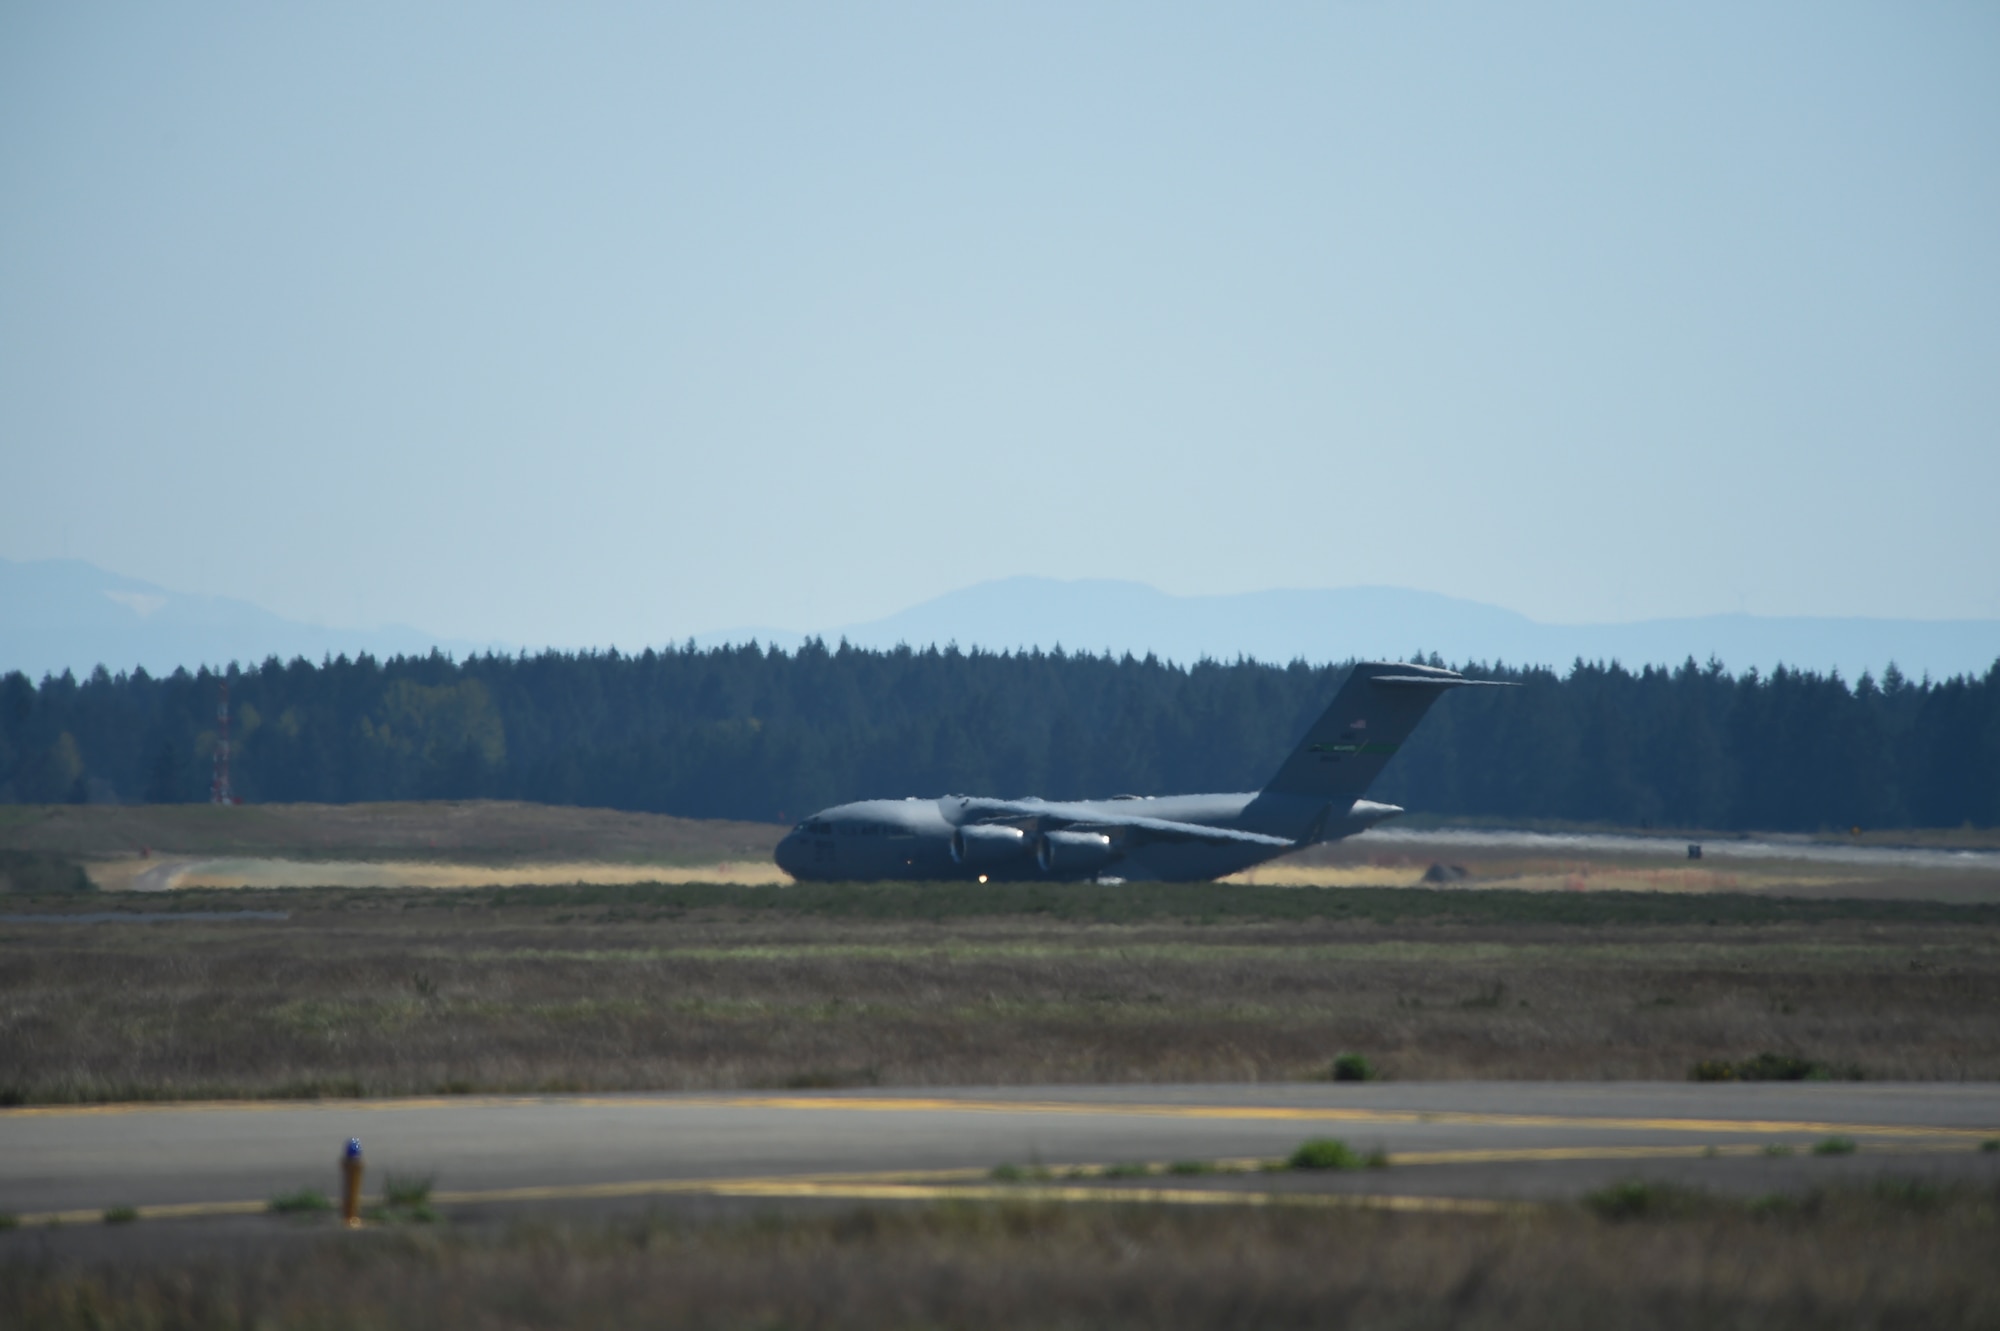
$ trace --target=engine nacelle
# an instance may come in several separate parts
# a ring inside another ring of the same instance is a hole
[[[1115,857],[1110,837],[1102,833],[1079,831],[1051,831],[1042,834],[1037,840],[1035,849],[1037,866],[1045,874],[1079,874],[1091,872],[1109,863]]]
[[[954,863],[971,867],[992,866],[1023,858],[1028,853],[1029,843],[1025,833],[1020,828],[996,824],[971,824],[955,829],[950,840],[950,853]]]

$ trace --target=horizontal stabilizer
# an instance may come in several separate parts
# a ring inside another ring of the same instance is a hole
[[[1506,681],[1473,680],[1455,676],[1446,678],[1428,675],[1380,675],[1372,677],[1370,682],[1376,685],[1401,686],[1416,686],[1442,689],[1460,687],[1521,687],[1517,683]]]

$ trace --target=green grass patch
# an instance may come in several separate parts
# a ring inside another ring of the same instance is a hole
[[[1812,1146],[1812,1154],[1819,1156],[1841,1156],[1855,1154],[1858,1148],[1853,1139],[1842,1136],[1830,1136]]]
[[[1331,1080],[1338,1082],[1364,1082],[1378,1079],[1378,1072],[1366,1057],[1358,1053],[1343,1052],[1334,1059],[1330,1071]]]
[[[1885,1205],[1890,1209],[1905,1212],[1918,1213],[1936,1210],[1944,1202],[1944,1190],[1935,1181],[1912,1178],[1883,1178],[1874,1180],[1868,1185],[1866,1191],[1874,1200]]]
[[[292,1192],[275,1195],[267,1202],[267,1211],[276,1214],[314,1214],[330,1212],[333,1208],[329,1199],[320,1191],[307,1187]]]
[[[1618,1182],[1584,1195],[1584,1206],[1603,1219],[1618,1221],[1686,1216],[1713,1206],[1713,1199],[1705,1192],[1672,1184],[1631,1179]]]
[[[1365,1167],[1366,1161],[1343,1141],[1333,1138],[1314,1138],[1304,1142],[1286,1159],[1286,1168],[1293,1170],[1353,1170]]]
[[[1181,1176],[1195,1176],[1211,1174],[1217,1172],[1216,1166],[1209,1162],[1193,1160],[1184,1160],[1171,1163],[1166,1171],[1170,1174]]]
[[[833,1089],[876,1086],[881,1082],[880,1072],[872,1067],[849,1069],[812,1069],[786,1078],[783,1082],[783,1089]]]
[[[1725,1082],[1866,1080],[1866,1073],[1856,1064],[1832,1064],[1790,1055],[1762,1052],[1751,1058],[1731,1063],[1726,1060],[1707,1060],[1696,1063],[1690,1070],[1690,1080],[1702,1082]]]
[[[122,1224],[136,1222],[139,1218],[139,1213],[135,1207],[128,1205],[118,1205],[106,1209],[102,1214],[103,1224]]]

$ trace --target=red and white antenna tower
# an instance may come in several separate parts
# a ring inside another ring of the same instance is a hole
[[[231,805],[239,803],[233,794],[230,778],[230,742],[229,683],[225,677],[219,683],[218,726],[218,739],[214,754],[211,793],[211,802],[218,805]]]

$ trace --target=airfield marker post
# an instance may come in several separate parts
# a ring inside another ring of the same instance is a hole
[[[350,1228],[358,1228],[361,1223],[359,1212],[364,1163],[360,1138],[349,1138],[342,1156],[341,1165],[343,1180],[343,1193],[342,1212],[344,1224]]]

